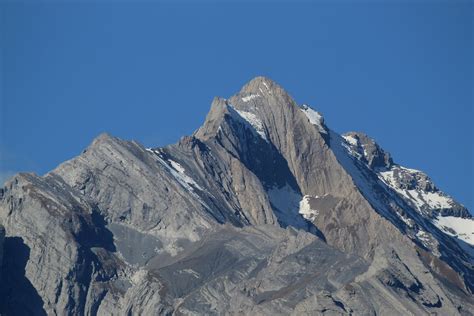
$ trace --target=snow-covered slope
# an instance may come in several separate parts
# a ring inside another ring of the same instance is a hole
[[[450,216],[438,216],[434,221],[435,225],[446,233],[455,237],[473,246],[474,246],[474,218],[466,218]]]
[[[324,124],[324,119],[322,115],[318,112],[313,109],[309,106],[305,104],[301,106],[302,113],[303,112],[309,120],[311,124],[315,125],[321,133],[326,134],[327,134],[326,128]]]
[[[473,254],[474,249],[470,249],[474,244],[474,220],[467,209],[437,187],[427,175],[421,171],[401,166],[393,162],[391,156],[380,147],[373,139],[362,133],[351,132],[343,135],[345,142],[344,146],[349,154],[359,163],[366,166],[387,188],[399,198],[403,200],[400,211],[395,213],[414,233],[413,238],[417,239],[424,245],[431,248],[436,254],[442,255],[436,251],[439,244],[436,237],[437,233],[433,228],[424,224],[425,221],[429,222],[449,236],[454,238],[464,249],[468,248],[468,253]],[[415,210],[418,214],[410,213],[410,209]],[[405,202],[410,208],[404,207]]]
[[[377,172],[382,180],[408,201],[421,213],[429,213],[436,211],[449,210],[456,206],[457,203],[450,197],[437,189],[428,177],[420,171],[403,167],[394,164],[389,170]]]

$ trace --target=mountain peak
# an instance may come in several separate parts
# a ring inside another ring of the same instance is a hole
[[[103,132],[97,136],[92,142],[92,146],[101,144],[101,143],[113,141],[118,139],[106,132]]]
[[[138,143],[102,134],[79,156],[65,162],[44,176],[22,174],[13,178],[0,191],[0,256],[4,259],[0,270],[0,314],[219,314],[314,314],[327,309],[340,314],[374,315],[394,311],[404,315],[420,314],[463,315],[474,309],[474,231],[474,220],[466,209],[440,190],[420,171],[399,166],[374,140],[363,133],[351,132],[341,136],[326,126],[321,114],[306,105],[299,105],[276,83],[266,77],[255,77],[230,99],[215,97],[204,124],[193,136],[181,138],[178,143],[159,148],[146,148]]]
[[[217,134],[226,114],[241,122],[247,122],[250,127],[255,129],[258,135],[266,139],[266,130],[277,125],[288,125],[284,122],[294,120],[295,114],[299,109],[295,102],[282,87],[272,80],[266,77],[260,76],[254,78],[245,84],[238,93],[228,99],[218,97],[214,98],[209,112],[203,125],[196,131],[195,136],[203,140],[211,138]]]
[[[245,84],[241,90],[241,92],[250,91],[257,91],[259,87],[260,88],[265,88],[266,90],[270,90],[274,88],[281,88],[276,82],[271,79],[267,77],[261,76],[257,76]]]
[[[215,97],[211,103],[211,107],[206,117],[204,124],[195,132],[194,136],[200,139],[208,139],[215,136],[221,124],[225,114],[228,112],[227,107],[227,100],[223,98],[219,97]]]
[[[257,76],[249,81],[244,85],[236,96],[240,97],[244,102],[248,102],[254,99],[258,98],[263,99],[283,97],[285,99],[291,99],[287,92],[284,88],[277,83],[271,79],[266,77],[261,76]]]

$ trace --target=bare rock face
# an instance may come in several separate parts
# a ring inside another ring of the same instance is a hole
[[[183,137],[178,143],[160,148],[146,148],[136,141],[124,141],[107,134],[100,135],[78,156],[62,164],[46,175],[19,174],[6,183],[0,192],[0,221],[6,229],[0,231],[0,263],[0,315],[167,315],[176,314],[235,315],[411,315],[415,314],[472,315],[474,308],[474,221],[468,210],[440,190],[423,172],[398,165],[374,140],[362,133],[337,134],[329,128],[321,114],[306,105],[298,105],[284,89],[268,78],[256,77],[229,99],[215,98],[204,124],[191,136]]]

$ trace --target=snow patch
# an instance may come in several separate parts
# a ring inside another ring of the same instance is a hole
[[[354,136],[350,135],[343,135],[343,138],[352,146],[358,146],[358,141]]]
[[[242,97],[242,101],[247,102],[251,101],[253,99],[260,97],[260,95],[258,94],[251,94],[251,95],[244,97]]]
[[[398,166],[402,169],[408,171],[411,173],[419,173],[422,171],[415,169],[407,168],[402,166]]]
[[[164,168],[170,172],[173,177],[177,180],[179,184],[191,193],[205,208],[210,209],[209,207],[195,191],[196,188],[201,191],[205,190],[197,184],[192,178],[185,173],[185,169],[182,165],[175,161],[171,159],[165,160],[162,156],[162,154],[159,149],[155,150],[147,148],[146,150],[154,154],[156,159]]]
[[[279,221],[284,226],[292,226],[296,228],[300,228],[305,229],[309,226],[307,223],[299,213],[299,204],[301,200],[301,194],[298,193],[287,184],[280,188],[276,187],[272,188],[267,191],[267,194],[271,204],[275,210],[276,215]]]
[[[417,210],[421,212],[422,210],[427,208],[432,209],[448,209],[452,207],[453,200],[449,197],[444,195],[440,192],[429,192],[421,190],[408,190],[402,189],[397,186],[396,181],[393,170],[378,172],[379,178],[386,184],[394,190],[401,195],[413,205]],[[413,169],[402,168],[411,172],[421,172]]]
[[[415,227],[415,222],[410,218],[408,218],[402,215],[397,213],[399,216],[399,217],[408,227],[413,228]]]
[[[433,254],[437,256],[439,256],[439,253],[435,249],[437,248],[432,246],[433,240],[433,238],[430,234],[423,230],[419,230],[416,234],[417,239],[427,248],[429,249],[433,249]]]
[[[234,108],[237,113],[246,121],[250,124],[261,138],[268,142],[267,136],[265,132],[265,129],[263,123],[260,118],[258,118],[256,114],[249,112],[238,110]]]
[[[387,171],[379,172],[378,175],[381,180],[389,186],[397,191],[398,191],[397,189],[393,170],[391,170]]]
[[[319,211],[311,208],[310,201],[311,196],[304,196],[302,200],[300,201],[299,206],[299,214],[300,214],[306,219],[310,221],[314,221],[319,213]],[[318,198],[317,196],[314,198]]]
[[[362,155],[361,153],[354,149],[354,147],[357,148],[357,145],[355,146],[350,143],[346,140],[344,136],[343,137],[345,141],[342,142],[342,145],[350,155],[354,157],[359,160],[361,160],[363,156]]]
[[[474,246],[474,218],[465,218],[450,216],[439,216],[434,222],[435,225],[448,235],[456,237],[461,240],[473,246]]]
[[[324,120],[320,113],[314,110],[310,107],[306,105],[302,105],[301,110],[307,117],[309,120],[311,124],[315,125],[318,129],[320,133],[327,134],[327,132],[324,126]]]
[[[170,161],[169,159],[171,165],[174,169],[180,173],[184,173],[185,171],[185,170],[179,163],[174,161],[170,159]]]
[[[452,200],[448,197],[442,195],[438,192],[427,192],[422,195],[422,197],[430,207],[430,208],[445,209],[450,208],[452,207],[451,202],[452,204]]]
[[[430,237],[429,236],[425,231],[421,230],[419,230],[416,235],[420,241],[421,240],[423,242],[428,242],[430,241]]]
[[[184,270],[180,270],[179,273],[186,273],[191,275],[196,278],[200,278],[200,274],[197,272],[191,269],[182,269]]]
[[[185,174],[185,170],[180,164],[170,159],[169,160],[171,167],[171,169],[169,169],[173,175],[179,182],[184,183],[200,190],[203,191],[203,190],[192,178]]]

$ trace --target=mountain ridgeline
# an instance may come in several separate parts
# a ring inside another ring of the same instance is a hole
[[[5,315],[406,315],[474,315],[474,220],[467,209],[439,189],[426,174],[400,165],[369,136],[355,132],[339,135],[328,127],[319,113],[307,105],[298,105],[283,88],[267,78],[256,77],[229,99],[215,98],[203,125],[191,136],[182,137],[176,144],[158,148],[146,148],[136,141],[125,141],[106,134],[99,135],[81,154],[42,176],[30,173],[18,173],[0,188],[0,314]]]

